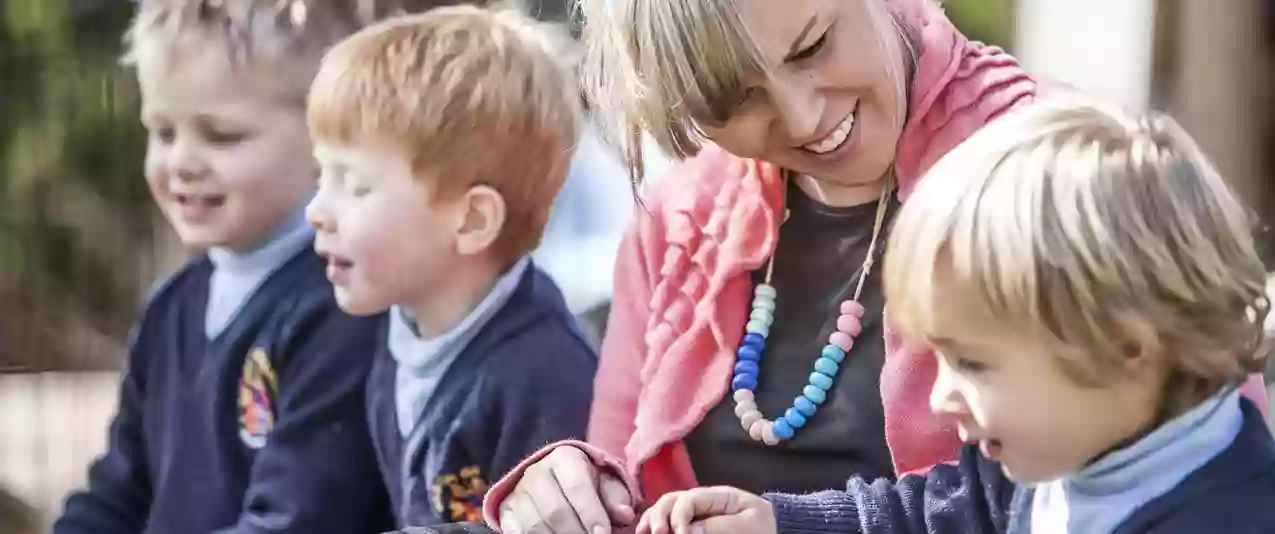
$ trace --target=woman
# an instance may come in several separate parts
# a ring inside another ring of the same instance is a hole
[[[510,532],[590,532],[632,522],[634,505],[674,490],[721,484],[752,490],[810,491],[840,486],[854,473],[873,478],[922,468],[953,458],[959,442],[952,429],[930,417],[927,399],[934,372],[927,354],[907,353],[888,342],[879,280],[868,259],[880,259],[882,237],[900,199],[928,165],[989,120],[1034,98],[1036,84],[1002,50],[967,41],[928,0],[584,0],[587,89],[600,117],[612,119],[611,132],[640,123],[667,152],[689,160],[670,170],[648,196],[620,250],[612,310],[595,389],[588,443],[559,444],[542,452],[491,490],[486,502],[489,523]],[[638,161],[638,143],[626,143],[630,161]]]
[[[703,485],[729,485],[752,491],[804,492],[841,486],[854,473],[870,478],[925,468],[953,457],[959,444],[953,429],[930,415],[927,398],[935,373],[931,356],[892,344],[882,313],[881,287],[870,260],[880,258],[882,236],[901,199],[929,165],[988,121],[1035,98],[1036,84],[1001,50],[966,40],[928,0],[584,0],[587,89],[600,114],[614,118],[613,130],[639,123],[666,151],[689,160],[668,171],[633,222],[617,261],[614,301],[596,384],[587,444],[575,442],[549,446],[492,488],[485,504],[488,522],[508,532],[602,532],[634,520],[634,507],[668,492]],[[625,143],[630,161],[640,161],[639,143]]]

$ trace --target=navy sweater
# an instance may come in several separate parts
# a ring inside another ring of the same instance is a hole
[[[563,439],[584,437],[597,359],[565,305],[559,289],[539,268],[527,269],[511,297],[481,329],[447,369],[409,437],[405,441],[397,425],[394,389],[397,366],[382,336],[368,388],[368,411],[379,462],[394,508],[398,528],[464,521],[482,523],[481,504],[489,485],[542,446]]]
[[[860,479],[851,480],[846,491],[832,491],[802,496],[772,494],[765,497],[773,504],[780,534],[818,533],[863,534],[1030,534],[1032,490],[1017,487],[1004,476],[999,464],[982,457],[975,446],[965,446],[957,466],[939,465],[924,476],[908,475],[895,482],[880,480],[870,484]],[[1244,425],[1232,445],[1185,479],[1178,486],[1135,511],[1112,534],[1197,534],[1206,533],[1249,534],[1275,534],[1275,443],[1259,411],[1246,400],[1242,402]]]
[[[190,263],[157,291],[134,332],[117,414],[110,429],[108,452],[91,467],[87,490],[68,497],[63,516],[54,525],[55,534],[319,533],[346,534],[383,531],[390,526],[388,501],[377,473],[361,401],[377,331],[377,320],[348,317],[339,310],[324,274],[325,263],[307,247],[269,276],[220,335],[209,341],[203,328],[212,264],[205,256]]]

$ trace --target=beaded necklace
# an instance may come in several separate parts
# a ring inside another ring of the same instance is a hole
[[[753,440],[772,446],[789,439],[814,416],[825,401],[839,369],[853,346],[854,339],[861,331],[861,320],[866,310],[858,301],[871,270],[887,209],[889,195],[893,188],[893,173],[889,172],[883,185],[878,204],[870,243],[852,299],[842,303],[836,331],[831,334],[828,342],[815,362],[807,384],[784,414],[773,421],[766,419],[757,406],[754,392],[758,384],[759,366],[776,308],[777,291],[771,283],[774,267],[774,252],[769,259],[764,282],[755,286],[752,310],[737,355],[732,386],[735,412],[742,426]],[[787,221],[789,213],[785,196],[785,210],[782,224]],[[788,177],[784,177],[784,190],[786,195]]]

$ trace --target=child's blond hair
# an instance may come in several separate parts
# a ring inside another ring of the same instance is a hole
[[[481,4],[494,3],[487,0],[138,0],[138,13],[125,34],[126,52],[123,60],[128,66],[152,58],[169,63],[181,60],[179,52],[191,52],[212,47],[221,49],[230,63],[236,67],[253,66],[277,76],[282,85],[282,97],[302,106],[321,56],[328,48],[365,25],[390,15],[423,11],[437,7],[464,3]]]
[[[427,182],[437,196],[446,198],[482,184],[493,188],[503,196],[508,214],[493,251],[501,261],[510,262],[537,247],[553,202],[565,180],[581,122],[579,95],[567,63],[559,56],[565,37],[512,10],[487,10],[469,6],[438,8],[425,14],[391,19],[363,30],[335,47],[324,59],[310,95],[308,118],[314,139],[344,144],[360,141],[388,142],[405,152],[415,176]]]
[[[1127,350],[1127,337],[1118,334],[1131,318],[1153,329],[1170,367],[1169,392],[1176,406],[1195,401],[1261,368],[1262,324],[1269,308],[1264,294],[1265,272],[1254,247],[1249,213],[1188,134],[1165,115],[1133,116],[1090,103],[1069,101],[1040,104],[990,124],[935,164],[897,217],[889,244],[885,276],[888,312],[907,337],[922,341],[931,331],[936,306],[934,287],[936,272],[1009,328],[1034,333],[1057,347],[1062,368],[1082,384],[1100,384],[1105,373],[1116,371]]]

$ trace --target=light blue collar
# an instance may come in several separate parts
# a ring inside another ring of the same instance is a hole
[[[240,253],[224,248],[211,248],[207,254],[214,267],[209,283],[209,294],[205,317],[205,334],[210,339],[216,338],[235,317],[268,276],[311,243],[314,232],[305,219],[304,204],[292,214],[266,244],[252,251]]]
[[[405,437],[410,434],[425,407],[430,395],[447,369],[478,333],[503,307],[513,295],[531,264],[530,259],[524,258],[498,279],[486,296],[457,326],[437,337],[426,339],[418,337],[414,320],[408,311],[398,306],[391,308],[388,341],[390,353],[398,365],[395,380],[396,415],[401,435]]]
[[[1062,534],[1071,533],[1102,534],[1111,532],[1140,507],[1168,492],[1231,445],[1244,423],[1238,389],[1228,388],[1161,426],[1129,447],[1109,453],[1074,474],[1036,488],[1033,501],[1031,533],[1036,534]]]

